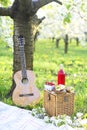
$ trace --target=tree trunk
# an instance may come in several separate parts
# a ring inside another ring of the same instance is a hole
[[[33,50],[34,40],[33,29],[32,20],[28,20],[30,21],[21,18],[19,19],[20,18],[15,18],[14,21],[14,34],[13,38],[14,44],[13,59],[13,76],[14,74],[15,73],[21,69],[20,55],[19,50],[18,37],[19,35],[23,35],[23,36],[25,39],[25,43],[24,48],[25,52],[26,68],[28,70],[32,70],[33,68]],[[8,96],[11,96],[13,91],[15,87],[15,83],[13,78],[13,82],[10,92],[9,91]]]
[[[60,38],[56,38],[56,48],[60,47],[59,46],[59,44]]]
[[[64,51],[66,55],[68,51],[69,40],[68,42],[69,38],[68,40],[68,34],[66,34],[65,37],[64,41],[65,43],[65,48]]]
[[[29,21],[20,20],[22,19],[18,20],[20,19],[15,19],[14,22],[14,31],[15,29],[14,34],[14,62],[13,60],[14,67],[12,68],[16,69],[12,71],[14,71],[14,73],[20,70],[21,66],[20,62],[19,58],[20,59],[19,51],[19,47],[17,39],[19,35],[23,35],[23,36],[25,39],[25,47],[24,45],[25,49],[24,47],[25,52],[26,64],[26,68],[29,69],[33,69],[33,43],[34,39],[32,27],[32,22],[31,21],[27,22]]]
[[[79,38],[78,37],[74,38],[76,39],[76,45],[79,46]]]

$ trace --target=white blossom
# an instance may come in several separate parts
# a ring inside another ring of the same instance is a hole
[[[81,118],[83,115],[83,113],[79,112],[75,115],[79,118]]]

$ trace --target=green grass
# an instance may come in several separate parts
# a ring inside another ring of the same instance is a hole
[[[2,41],[0,41],[0,99],[2,100],[9,90],[11,86],[12,76],[12,49],[7,47],[6,45],[7,44]]]
[[[55,81],[53,82],[57,83],[57,73],[59,69],[59,67],[61,63],[64,65],[64,69],[67,75],[66,78],[66,86],[73,86],[75,90],[75,113],[79,111],[82,112],[87,113],[87,90],[87,46],[85,47],[80,46],[80,44],[77,48],[75,41],[69,44],[69,49],[68,54],[64,54],[64,42],[61,40],[59,44],[59,48],[56,48],[55,43],[56,42],[53,42],[49,39],[45,39],[41,40],[38,40],[36,43],[34,55],[34,71],[36,75],[36,85],[39,89],[41,93],[42,97],[40,102],[41,103],[37,104],[41,106],[43,103],[43,95],[44,85],[45,81]],[[1,94],[0,99],[9,104],[13,104],[11,99],[6,99],[5,96],[9,90],[11,86],[12,74],[12,61],[13,63],[12,49],[6,47],[6,43],[5,43],[2,41],[0,41],[0,96]],[[35,105],[34,107],[36,107]]]

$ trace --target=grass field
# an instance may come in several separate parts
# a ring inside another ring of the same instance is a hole
[[[56,48],[55,42],[53,42],[49,39],[44,39],[42,40],[38,40],[36,43],[34,55],[34,71],[36,75],[36,85],[39,89],[41,93],[42,97],[43,97],[43,95],[44,85],[45,81],[55,81],[53,82],[57,83],[57,73],[59,69],[59,67],[61,63],[64,65],[64,69],[67,75],[66,78],[66,86],[70,86],[74,87],[75,91],[75,113],[81,111],[79,112],[87,113],[87,46],[83,47],[79,45],[77,47],[75,41],[71,41],[73,42],[69,44],[69,49],[68,54],[64,54],[64,42],[61,40],[59,44],[59,48]],[[11,99],[6,99],[5,97],[11,86],[12,75],[12,71],[13,57],[12,49],[7,47],[6,45],[7,44],[2,41],[0,41],[0,99],[9,104],[13,104]],[[39,104],[37,105],[42,105],[44,99],[42,98]]]

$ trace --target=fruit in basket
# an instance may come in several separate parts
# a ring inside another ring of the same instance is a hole
[[[44,86],[46,90],[50,91],[54,91],[55,89],[55,84],[52,82],[45,82],[45,85]]]
[[[61,91],[59,90],[63,90],[67,87],[64,85],[60,85],[62,84],[56,86],[56,90]]]

